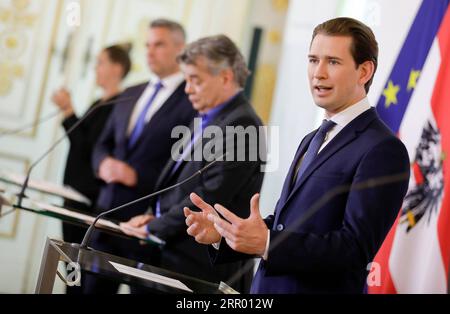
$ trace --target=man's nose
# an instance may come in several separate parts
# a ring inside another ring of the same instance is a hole
[[[186,82],[185,89],[185,93],[189,95],[190,94],[192,94],[193,90],[192,85],[188,82]]]
[[[154,50],[151,46],[147,46],[147,55],[149,56],[153,55]]]
[[[328,74],[327,69],[326,62],[320,60],[314,70],[314,78],[320,79],[324,79],[327,78]]]

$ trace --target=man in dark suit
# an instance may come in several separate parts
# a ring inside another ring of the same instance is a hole
[[[184,90],[185,86],[184,78],[176,61],[176,56],[184,49],[185,35],[182,26],[175,22],[161,19],[151,22],[147,38],[147,60],[150,68],[156,77],[146,83],[128,88],[123,92],[122,97],[134,97],[136,100],[116,106],[94,150],[93,165],[95,171],[106,184],[101,190],[97,203],[99,210],[108,210],[141,197],[154,191],[157,179],[162,168],[170,157],[171,148],[175,141],[171,136],[172,129],[181,125],[188,126],[195,113]],[[151,251],[137,242],[124,239],[97,232],[93,238],[93,247],[99,250],[133,259],[150,263],[152,256]],[[143,213],[149,205],[149,201],[142,201],[109,217],[121,221],[126,221],[132,217]],[[86,284],[88,292],[115,293],[118,285],[111,283],[100,285],[100,280]]]
[[[337,18],[318,25],[314,31],[310,48],[308,73],[312,95],[316,104],[325,110],[325,119],[320,128],[307,135],[301,142],[287,176],[274,213],[263,220],[259,212],[259,194],[251,198],[251,214],[246,220],[237,217],[223,206],[206,204],[196,195],[192,196],[193,203],[202,209],[202,214],[185,209],[187,232],[201,243],[208,244],[220,241],[220,250],[209,249],[216,263],[251,256],[263,257],[252,283],[252,293],[362,293],[366,282],[367,267],[374,257],[396,217],[407,189],[409,174],[409,161],[407,152],[404,146],[379,118],[374,108],[370,107],[366,96],[376,70],[378,50],[377,42],[370,28],[356,20],[348,18]],[[216,209],[224,219],[213,214]]]
[[[189,45],[178,58],[187,81],[186,91],[194,107],[199,113],[199,117],[195,118],[190,127],[174,149],[173,158],[167,163],[158,180],[156,189],[161,189],[182,181],[196,173],[210,161],[217,158],[216,162],[202,174],[187,183],[164,194],[152,204],[153,214],[135,217],[126,224],[121,225],[124,232],[143,237],[154,234],[166,241],[166,245],[161,252],[161,267],[212,282],[227,281],[239,291],[249,291],[252,275],[251,269],[231,284],[228,280],[243,266],[241,261],[215,266],[211,264],[207,247],[199,244],[185,233],[183,208],[192,204],[189,198],[189,192],[194,191],[210,202],[221,201],[236,209],[235,214],[241,217],[248,217],[249,209],[248,199],[260,190],[263,178],[262,162],[265,158],[264,144],[261,148],[262,155],[258,156],[259,150],[259,135],[261,121],[242,92],[248,73],[243,57],[233,42],[225,36],[221,35],[201,39]],[[230,153],[224,159],[219,157],[225,152]],[[235,140],[235,136],[245,141]]]

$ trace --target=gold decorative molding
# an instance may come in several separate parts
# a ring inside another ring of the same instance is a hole
[[[268,30],[267,36],[268,42],[273,45],[278,45],[280,44],[282,39],[282,35],[281,35],[280,31],[276,30],[270,30],[269,32]]]
[[[12,226],[10,231],[8,232],[2,232],[0,229],[0,238],[7,239],[14,239],[16,236],[18,228],[20,214],[19,210],[15,210],[14,215]]]
[[[63,0],[57,0],[58,2],[55,11],[55,17],[51,29],[52,33],[48,45],[47,58],[45,63],[41,86],[37,102],[37,108],[36,113],[33,119],[36,123],[30,132],[26,133],[20,133],[15,136],[25,138],[34,138],[37,133],[37,123],[42,109],[46,87],[47,87],[49,73],[52,55],[52,51],[56,41],[56,36],[59,28],[58,27],[63,10],[62,11]],[[16,28],[21,29],[25,27],[32,27],[38,15],[26,14],[22,12],[15,19],[13,16],[13,12],[26,9],[31,1],[29,0],[11,0],[12,8],[6,8],[0,7],[0,23],[4,22],[11,23],[11,25],[16,25]],[[0,66],[7,70],[8,74],[16,77],[27,78],[26,86],[28,86],[32,76],[26,74],[23,66],[12,65],[9,59],[2,57],[3,46],[0,50]],[[0,90],[9,91],[6,86],[9,83],[12,87],[11,79],[7,78],[3,75],[3,71],[0,71]],[[9,45],[18,45],[18,42],[14,43],[14,39],[9,39]],[[1,127],[0,127],[0,131],[9,131]],[[0,46],[3,44],[0,38]],[[23,116],[23,109],[20,115]],[[1,91],[0,92],[0,97],[2,96]],[[6,59],[8,63],[5,62]]]
[[[33,26],[37,18],[36,14],[28,12],[29,0],[11,0],[11,7],[0,7],[0,24],[4,24],[4,30],[0,34],[0,97],[8,95],[13,87],[15,79],[23,78],[24,67],[20,60],[29,45],[29,40],[25,31]]]
[[[44,76],[43,77],[43,82],[41,88],[38,105],[38,109],[36,113],[35,120],[38,121],[43,105],[44,97],[47,86],[49,73],[53,47],[55,46],[56,38],[58,31],[58,27],[60,19],[62,14],[62,10],[63,0],[58,0],[58,4],[56,10],[55,9],[56,15],[53,25],[52,33],[48,47],[47,57]],[[35,126],[34,126],[30,137],[35,138],[37,131],[37,122]]]
[[[258,114],[266,125],[267,125],[269,121],[276,80],[276,68],[274,64],[260,64],[256,70],[254,84],[252,94],[252,102],[254,107]]]
[[[277,11],[282,12],[286,12],[289,6],[289,0],[272,0],[272,7]]]

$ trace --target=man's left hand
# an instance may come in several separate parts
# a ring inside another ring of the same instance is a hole
[[[135,227],[131,225],[131,224],[127,222],[128,223],[120,223],[120,228],[122,232],[128,235],[133,236],[139,238],[145,239],[147,238],[149,234],[147,229],[147,225],[145,224],[140,227]]]
[[[214,207],[226,220],[212,214],[208,214],[208,219],[213,222],[216,229],[226,241],[231,248],[236,251],[248,254],[253,254],[261,256],[264,254],[267,241],[268,229],[260,214],[259,207],[259,194],[255,194],[250,201],[251,204],[250,215],[247,219],[242,219],[218,203]]]

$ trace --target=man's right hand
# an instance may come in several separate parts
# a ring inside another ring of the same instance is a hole
[[[186,225],[188,226],[187,233],[195,238],[198,243],[205,244],[211,244],[216,243],[221,241],[221,235],[217,231],[214,226],[212,222],[207,219],[208,214],[218,215],[214,209],[211,205],[207,203],[195,193],[191,193],[190,198],[194,205],[202,210],[201,212],[196,212],[191,210],[187,207],[184,208],[184,214],[186,218]]]
[[[120,183],[125,185],[129,187],[134,187],[137,183],[137,174],[135,170],[125,162],[115,159],[111,157],[106,157],[101,163],[99,169],[99,177],[107,183]]]

